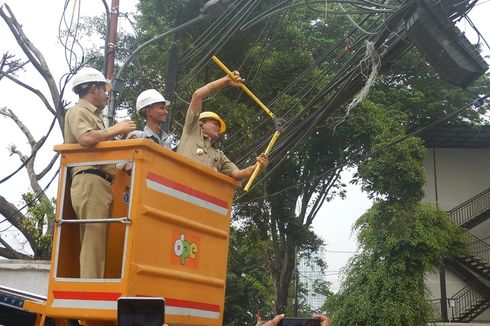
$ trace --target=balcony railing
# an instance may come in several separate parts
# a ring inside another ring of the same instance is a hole
[[[469,248],[472,255],[478,258],[485,263],[490,266],[490,245],[478,238],[474,236],[470,235],[471,236],[469,244]]]
[[[458,225],[462,225],[490,209],[490,187],[488,189],[477,195],[469,199],[463,203],[457,206],[448,212],[452,219],[452,221]]]
[[[487,300],[484,296],[478,292],[474,290],[474,285],[473,287],[471,284],[462,289],[449,299],[449,305],[451,308],[452,320],[465,321],[464,317],[470,312],[471,307],[477,307],[478,303]],[[484,283],[490,288],[490,281],[481,279],[480,281]]]

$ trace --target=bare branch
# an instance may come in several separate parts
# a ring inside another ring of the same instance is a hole
[[[5,6],[10,16],[9,18],[0,7],[0,14],[4,19],[16,40],[19,45],[30,61],[41,74],[46,78],[52,78],[54,85],[56,85],[48,68],[44,57],[38,49],[34,46],[30,40],[25,34],[21,24],[19,24],[15,16],[8,5],[6,3]]]
[[[7,52],[2,55],[2,59],[0,61],[0,80],[5,76],[14,74],[19,70],[20,70],[24,67],[25,63],[20,63],[20,60],[14,60],[15,56]]]
[[[10,147],[9,145],[10,156],[13,156],[11,155],[16,154],[20,159],[23,163],[29,158],[25,155],[20,151],[19,151],[15,145],[11,145]]]
[[[24,88],[30,91],[39,97],[49,111],[54,115],[56,115],[56,112],[48,101],[47,99],[42,92],[21,81],[17,78],[11,75],[8,75],[4,77],[6,77],[15,83]]]
[[[17,116],[13,111],[7,108],[1,108],[0,110],[0,114],[4,116],[8,117],[13,120],[24,134],[28,140],[32,150],[36,145],[36,142],[33,137],[30,131],[24,124]]]
[[[8,222],[18,229],[21,227],[21,220],[25,217],[23,213],[18,210],[16,206],[7,201],[4,197],[0,195],[0,214],[3,215]]]
[[[60,96],[56,83],[41,52],[37,49],[25,34],[21,26],[16,19],[10,8],[6,3],[3,7],[0,7],[0,15],[7,24],[12,34],[23,51],[33,65],[47,83],[51,96],[56,107],[56,113],[63,108],[57,106],[61,103]],[[63,126],[63,113],[57,116],[61,129]],[[3,11],[4,6],[8,10],[8,15]]]
[[[19,252],[14,249],[10,246],[8,244],[5,240],[0,237],[0,244],[2,244],[5,248],[0,247],[0,256],[3,257],[10,259],[23,259],[27,260],[32,259],[32,257],[28,255]]]
[[[326,199],[331,189],[335,184],[340,177],[340,173],[342,172],[342,168],[336,170],[334,175],[328,180],[328,182],[323,185],[318,196],[315,201],[308,215],[306,216],[305,221],[305,225],[309,226],[312,223],[318,212],[321,207]]]
[[[0,215],[4,216],[6,220],[22,233],[30,243],[35,243],[35,237],[30,231],[23,227],[22,222],[23,219],[27,217],[14,205],[8,201],[2,196],[0,194]]]
[[[27,58],[18,59],[13,55],[7,52],[0,56],[0,80],[5,77],[22,88],[36,95],[52,115],[53,115],[62,130],[64,123],[65,103],[61,100],[62,96],[53,77],[46,61],[41,53],[24,33],[22,25],[18,21],[7,4],[3,4],[0,8],[0,16],[5,22],[15,40]],[[32,191],[36,194],[35,199],[51,204],[39,182],[53,167],[60,154],[55,154],[48,165],[37,175],[34,170],[34,164],[38,151],[43,145],[47,135],[36,141],[28,128],[11,109],[0,108],[0,115],[11,119],[23,133],[27,139],[31,148],[31,154],[26,156],[14,144],[10,148],[10,154],[18,156],[28,174]],[[30,229],[23,221],[30,218],[0,195],[0,213],[11,226],[23,234],[29,243],[36,257],[40,257],[46,254],[45,249],[39,246],[39,237],[37,233],[42,234],[44,230],[44,225],[39,224],[37,230],[34,228]],[[46,82],[51,96],[45,96],[36,86],[22,76],[19,72],[25,72],[27,66],[31,64]],[[11,258],[29,258],[29,256],[17,251],[6,243],[6,239],[0,239],[0,256]],[[47,234],[52,234],[54,221],[48,220]]]
[[[31,147],[31,158],[25,155],[14,146],[11,146],[10,149],[11,154],[15,154],[19,156],[20,160],[24,163],[27,161],[26,168],[32,189],[38,194],[42,194],[40,197],[48,201],[48,198],[44,195],[41,187],[38,182],[45,174],[47,172],[46,169],[50,169],[54,163],[49,164],[40,175],[42,176],[40,177],[37,176],[34,170],[34,163],[37,152],[44,143],[45,136],[42,137],[39,142],[35,141],[30,131],[16,115],[13,111],[7,108],[0,108],[0,114],[10,118],[14,121],[24,134],[28,140]]]
[[[45,169],[35,176],[39,180],[43,178],[47,172],[49,172],[53,166],[56,162],[60,154],[58,153],[56,153],[53,157],[50,162],[45,168]]]

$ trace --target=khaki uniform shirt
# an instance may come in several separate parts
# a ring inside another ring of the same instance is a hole
[[[65,116],[64,135],[64,140],[65,144],[78,144],[81,136],[86,132],[93,130],[101,130],[105,128],[102,118],[101,112],[93,105],[86,100],[80,99],[73,107],[68,110]],[[103,165],[101,166],[88,166],[74,167],[71,172],[72,176],[81,171],[92,169],[96,169],[104,171],[113,177],[115,176],[115,165]]]
[[[208,136],[204,135],[199,124],[199,113],[195,114],[190,106],[186,115],[185,123],[180,142],[178,147],[177,152],[200,163],[212,168],[216,171],[229,175],[239,168],[232,162],[231,162],[223,152],[215,147],[215,145]]]

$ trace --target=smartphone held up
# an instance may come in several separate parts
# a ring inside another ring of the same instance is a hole
[[[117,326],[161,326],[164,324],[165,302],[163,298],[149,297],[119,297],[117,305]]]
[[[280,321],[278,325],[281,326],[321,326],[321,321],[318,319],[314,318],[310,318],[290,317],[286,317]]]

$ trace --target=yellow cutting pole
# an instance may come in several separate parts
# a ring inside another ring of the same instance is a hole
[[[248,191],[252,185],[253,182],[256,177],[260,171],[261,167],[260,164],[258,164],[255,169],[252,175],[249,179],[245,187],[244,188],[245,191]],[[272,148],[274,144],[278,138],[280,134],[279,130],[278,132],[277,130],[272,137],[272,138],[264,153],[266,155],[268,155]]]
[[[276,118],[275,117],[274,113],[269,110],[247,87],[242,83],[238,81],[240,84],[240,88],[253,100],[272,118]],[[213,55],[212,60],[231,78],[236,81],[232,73],[217,57]]]
[[[240,88],[253,100],[274,120],[277,119],[273,112],[268,109],[243,83],[238,81],[240,84]],[[212,60],[231,78],[236,81],[231,71],[215,56],[212,56]],[[277,129],[263,154],[268,155],[279,136],[281,132]],[[254,180],[260,171],[261,166],[258,164],[255,169],[252,175],[244,188],[245,192],[249,190]]]

